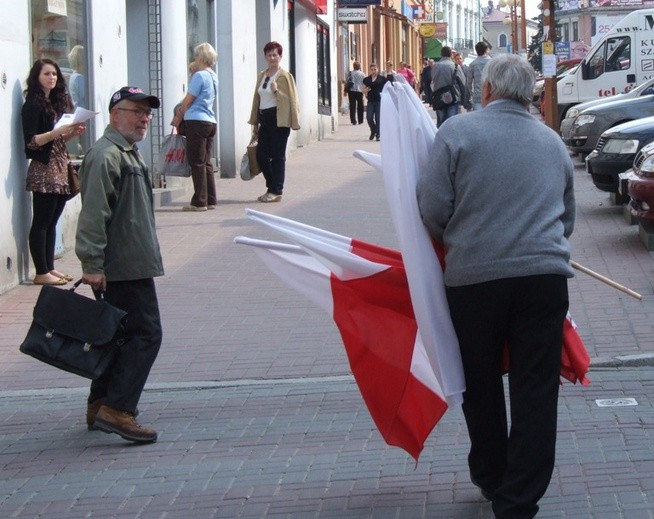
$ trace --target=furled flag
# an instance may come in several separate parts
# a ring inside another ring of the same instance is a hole
[[[428,361],[415,319],[402,259],[398,252],[279,217],[247,209],[248,217],[281,233],[295,245],[237,237],[235,242],[251,245],[267,266],[284,281],[332,315],[341,334],[351,368],[364,400],[379,431],[388,444],[401,447],[417,460],[427,437],[448,407],[443,391]]]
[[[437,331],[450,325],[442,278],[442,270],[433,267],[437,262],[435,250],[442,246],[433,242],[421,219],[416,196],[416,187],[420,169],[426,167],[429,159],[429,149],[438,130],[413,89],[399,75],[397,80],[386,84],[382,93],[380,132],[382,144],[381,157],[367,152],[356,151],[354,155],[368,163],[383,174],[387,198],[405,266],[418,326],[432,367],[443,387],[445,394],[459,382],[458,376],[452,380],[450,368],[456,361],[454,352],[450,351],[451,342],[443,342],[438,339]],[[586,377],[590,359],[569,313],[564,323],[561,376],[572,382],[590,383]],[[442,256],[438,262],[443,266]]]

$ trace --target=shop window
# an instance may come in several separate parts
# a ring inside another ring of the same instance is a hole
[[[320,114],[331,115],[331,75],[330,64],[331,60],[330,55],[330,34],[329,27],[321,23],[317,23],[317,62],[318,76],[317,80],[318,86],[318,111]]]
[[[31,21],[32,61],[47,58],[54,60],[60,67],[75,106],[92,109],[88,75],[88,56],[86,51],[88,47],[86,2],[82,0],[31,0]],[[75,158],[83,155],[90,145],[90,136],[94,133],[91,127],[93,119],[87,122],[87,131],[81,136],[68,142],[69,153]]]

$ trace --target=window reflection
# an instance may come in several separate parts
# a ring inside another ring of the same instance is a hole
[[[86,2],[82,0],[31,0],[32,61],[42,58],[49,58],[57,62],[67,83],[74,105],[92,109],[90,103],[87,67],[88,63],[86,49],[88,45],[86,15]],[[87,122],[87,131],[78,138],[68,141],[67,145],[69,153],[73,158],[80,158],[91,143],[93,119]]]

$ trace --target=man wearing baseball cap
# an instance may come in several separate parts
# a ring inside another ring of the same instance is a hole
[[[109,106],[110,121],[101,138],[90,148],[83,161],[80,171],[82,206],[78,222],[75,251],[82,265],[83,283],[89,284],[96,293],[103,292],[105,301],[127,312],[124,334],[124,343],[120,346],[114,360],[105,373],[91,384],[86,417],[88,429],[114,433],[129,441],[140,443],[149,443],[157,441],[157,431],[140,426],[136,419],[138,401],[162,342],[162,331],[154,277],[163,275],[163,265],[155,227],[152,190],[148,169],[137,149],[136,143],[145,138],[152,115],[152,109],[160,106],[160,100],[136,87],[123,87],[112,95]]]

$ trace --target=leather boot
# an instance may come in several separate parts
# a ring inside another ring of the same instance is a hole
[[[102,405],[101,399],[97,399],[91,403],[87,403],[86,420],[88,430],[91,431],[98,430],[94,425],[95,419],[97,414],[99,410]]]
[[[157,433],[155,430],[143,427],[137,423],[133,414],[117,410],[106,405],[101,405],[95,418],[94,426],[101,431],[108,433],[116,433],[124,439],[129,441],[141,443],[152,443],[157,441]]]

